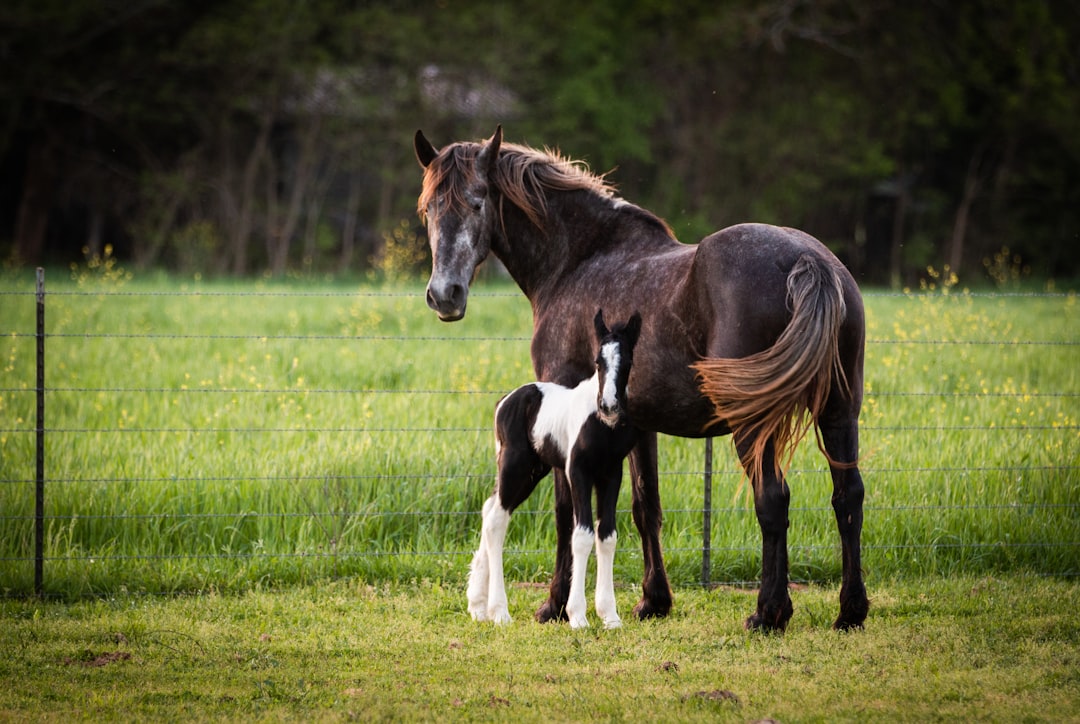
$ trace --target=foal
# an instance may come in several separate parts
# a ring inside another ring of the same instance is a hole
[[[563,470],[569,483],[573,502],[572,566],[571,585],[566,611],[572,629],[586,627],[585,578],[589,555],[595,541],[597,560],[596,610],[607,629],[621,626],[614,595],[613,564],[616,543],[615,512],[622,474],[622,461],[637,442],[637,431],[626,419],[626,390],[634,348],[641,329],[641,315],[635,312],[627,322],[607,329],[600,309],[593,320],[599,348],[595,375],[572,388],[538,381],[518,388],[498,402],[495,413],[496,450],[498,471],[495,493],[484,503],[480,546],[472,561],[467,592],[470,612],[475,621],[509,622],[501,553],[510,516],[553,467]],[[599,537],[595,535],[590,495],[595,488],[599,513]]]

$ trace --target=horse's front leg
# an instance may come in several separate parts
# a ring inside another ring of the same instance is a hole
[[[766,447],[762,468],[763,473],[754,490],[756,514],[762,537],[762,577],[756,612],[746,619],[746,629],[784,630],[793,613],[793,608],[788,589],[788,560],[787,539],[790,492],[785,480],[775,474],[773,446],[771,440]],[[740,445],[740,458],[743,451]]]
[[[834,487],[832,501],[842,547],[842,584],[840,594],[840,613],[834,624],[834,629],[845,630],[862,627],[868,612],[869,604],[861,568],[861,534],[863,519],[864,487],[860,472],[856,466],[858,445],[857,421],[853,420],[846,424],[837,426],[822,426],[822,442],[833,461],[851,466],[830,467]]]
[[[557,468],[553,470],[555,502],[556,544],[555,570],[550,586],[548,599],[535,613],[536,620],[541,623],[567,619],[566,607],[571,581],[571,539],[573,523],[573,504],[569,484],[564,471]]]
[[[596,537],[593,522],[593,514],[591,502],[594,486],[594,481],[590,472],[595,469],[589,460],[583,466],[574,465],[567,472],[572,495],[574,524],[571,542],[572,556],[572,567],[570,589],[566,606],[566,611],[571,628],[578,629],[587,627],[586,581],[589,557],[592,551]],[[586,453],[581,457],[589,457]]]
[[[566,612],[572,629],[578,629],[588,627],[588,623],[586,614],[587,606],[585,591],[589,556],[593,548],[595,535],[592,525],[587,524],[588,518],[576,522],[572,537],[572,569],[570,589],[566,607]]]
[[[643,553],[644,569],[641,599],[633,610],[640,619],[665,616],[671,611],[672,595],[664,564],[660,540],[662,513],[658,484],[657,433],[642,433],[638,443],[629,455],[632,487],[632,507],[633,519],[641,537]]]

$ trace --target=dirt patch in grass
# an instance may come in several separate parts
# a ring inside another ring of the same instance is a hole
[[[119,651],[97,654],[87,651],[76,657],[65,657],[63,660],[63,665],[72,666],[76,665],[91,668],[96,668],[123,661],[127,661],[131,659],[131,654],[128,652]]]

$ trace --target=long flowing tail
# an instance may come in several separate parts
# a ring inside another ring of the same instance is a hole
[[[812,424],[816,427],[818,418],[829,396],[834,378],[846,388],[848,384],[839,360],[838,336],[846,311],[841,284],[837,274],[825,259],[807,254],[798,259],[787,277],[787,293],[793,317],[772,347],[743,358],[708,358],[694,364],[702,391],[716,407],[713,422],[726,422],[736,442],[751,441],[741,455],[741,460],[755,488],[762,477],[765,448],[769,440],[773,440],[775,473],[779,475],[789,465],[795,449]]]

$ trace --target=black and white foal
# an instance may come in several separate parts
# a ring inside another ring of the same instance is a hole
[[[495,492],[484,504],[481,543],[472,561],[468,586],[468,609],[476,621],[510,622],[504,583],[502,552],[510,516],[554,466],[564,471],[570,486],[573,504],[572,575],[566,613],[572,628],[587,627],[585,585],[588,558],[595,542],[597,561],[596,611],[607,629],[621,626],[614,595],[613,564],[616,545],[615,515],[624,459],[637,441],[637,431],[626,419],[626,390],[634,351],[641,327],[641,315],[635,312],[626,323],[606,328],[601,309],[593,319],[599,348],[595,375],[572,388],[540,381],[519,387],[500,401],[495,410],[496,453],[498,470]],[[591,500],[595,489],[600,521],[595,532]]]

